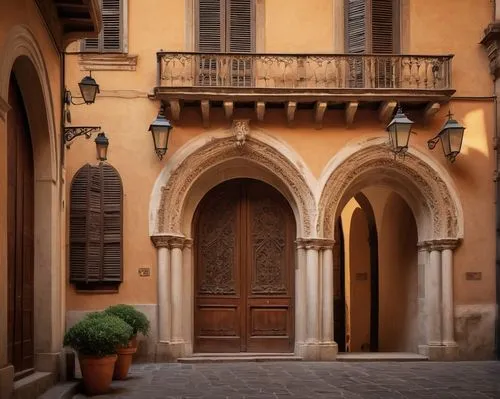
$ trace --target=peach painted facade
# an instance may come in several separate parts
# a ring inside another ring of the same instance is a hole
[[[180,168],[183,160],[206,156],[202,149],[231,138],[233,120],[249,120],[248,140],[280,153],[312,194],[312,224],[318,228],[298,228],[297,238],[319,240],[318,258],[328,257],[328,240],[337,239],[324,228],[321,218],[335,202],[324,198],[333,196],[336,185],[328,180],[355,153],[364,149],[371,160],[388,142],[385,127],[392,116],[382,115],[383,101],[358,98],[360,105],[347,128],[345,107],[329,99],[320,130],[315,123],[315,107],[296,107],[291,124],[286,101],[294,101],[293,92],[280,108],[267,107],[260,117],[258,100],[252,100],[252,107],[225,106],[214,101],[203,111],[203,89],[192,106],[185,102],[176,118],[167,90],[154,94],[157,83],[156,51],[195,51],[195,0],[172,0],[167,3],[153,0],[147,4],[128,0],[127,35],[128,56],[82,54],[76,42],[66,49],[66,86],[74,93],[78,92],[77,84],[90,68],[101,90],[94,105],[71,107],[73,125],[100,125],[110,140],[108,160],[122,175],[124,193],[123,224],[123,280],[117,293],[78,292],[65,278],[67,324],[72,324],[85,312],[118,303],[132,303],[147,312],[154,325],[153,335],[143,345],[143,355],[149,358],[188,356],[193,352],[193,292],[185,278],[191,279],[194,267],[184,246],[182,277],[187,291],[177,298],[158,281],[161,246],[156,248],[151,239],[172,233],[194,240],[190,218],[203,195],[213,186],[232,177],[249,177],[261,179],[276,187],[290,202],[301,225],[298,196],[273,166],[252,170],[253,161],[243,155],[239,159],[221,152],[220,165],[213,159],[193,179],[181,203],[169,202],[183,211],[178,231],[158,228],[157,213],[178,211],[159,208],[160,187],[169,184],[169,175]],[[400,1],[401,54],[453,55],[450,87],[456,91],[447,100],[435,100],[437,112],[426,114],[427,102],[405,109],[405,102],[411,103],[411,93],[401,102],[406,113],[415,123],[406,160],[383,156],[386,161],[373,176],[368,171],[355,188],[344,187],[340,208],[359,191],[366,195],[373,208],[378,234],[379,274],[379,350],[420,352],[434,358],[485,359],[494,357],[496,308],[495,273],[495,186],[492,178],[496,165],[492,138],[495,134],[494,87],[488,65],[488,57],[480,43],[485,28],[492,22],[493,4],[488,0],[439,1]],[[260,53],[344,53],[344,0],[316,0],[314,7],[302,0],[256,0],[255,49]],[[369,339],[369,311],[362,312],[370,302],[369,290],[358,294],[356,274],[366,272],[369,246],[355,247],[358,235],[366,235],[366,223],[359,207],[342,217],[352,268],[348,285],[350,308],[351,350],[359,350]],[[332,348],[323,358],[335,358],[336,345],[326,325],[334,318],[327,315],[332,304],[324,296],[324,261],[311,267],[306,259],[304,268],[317,267],[320,275],[311,277],[319,289],[316,319],[299,314],[301,293],[296,291],[295,352],[311,359],[321,359],[321,345]],[[439,147],[430,152],[426,143],[439,131],[449,110],[466,129],[461,153],[454,164],[447,161]],[[166,103],[168,117],[174,126],[167,153],[162,162],[156,157],[148,127],[159,111],[161,99]],[[77,138],[66,152],[66,183],[86,163],[95,163],[94,144]],[[416,176],[435,176],[443,181],[442,191],[413,193],[403,187],[412,179],[398,174],[399,168],[415,168]],[[420,207],[452,207],[454,231],[432,231],[421,212]],[[183,320],[182,337],[166,342],[160,337],[162,328],[175,331],[171,317]],[[452,279],[448,284],[441,268],[452,251]],[[452,293],[447,316],[426,301],[448,301]],[[170,323],[161,320],[163,289],[168,300]],[[434,283],[424,270],[437,267]],[[184,315],[175,317],[175,305],[181,303]],[[150,276],[140,277],[139,268],[150,268]],[[435,289],[437,297],[430,300],[426,290]],[[400,333],[391,319],[406,326]],[[66,204],[70,197],[70,184],[66,184]],[[223,98],[232,104],[234,91]],[[441,195],[448,195],[452,203],[442,202]],[[438,264],[431,266],[434,256],[440,256]],[[353,179],[351,171],[339,176]],[[434,331],[428,331],[428,324],[436,323]],[[421,173],[417,168],[427,168],[432,172]],[[402,309],[396,306],[400,301],[408,305]],[[434,198],[436,204],[421,204]],[[472,271],[479,280],[469,280]],[[428,336],[437,333],[437,343]],[[362,160],[354,164],[363,170]],[[451,316],[453,332],[448,331]],[[299,260],[303,249],[297,248]],[[341,208],[331,214],[339,216]]]

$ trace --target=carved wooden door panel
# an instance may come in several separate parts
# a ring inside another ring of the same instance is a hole
[[[283,196],[273,188],[260,182],[250,180],[246,185],[246,199],[247,231],[246,256],[247,328],[247,345],[246,350],[252,352],[293,352],[294,336],[294,314],[293,310],[294,272],[294,253],[293,246],[295,239],[295,225],[292,211]]]
[[[8,360],[14,367],[16,379],[21,377],[32,371],[34,363],[34,342],[33,338],[34,324],[33,318],[34,304],[34,167],[32,146],[28,123],[20,91],[15,80],[11,78],[9,90],[9,103],[12,107],[8,115],[7,143],[8,151],[7,168],[8,178],[7,197],[8,218],[7,222],[8,248],[7,252],[8,272],[8,325],[7,350]]]
[[[294,258],[293,244],[295,239],[295,228],[293,214],[286,200],[273,188],[263,183],[248,179],[236,179],[221,184],[210,191],[200,203],[195,219],[195,327],[194,348],[195,352],[293,352],[294,334],[293,304]]]

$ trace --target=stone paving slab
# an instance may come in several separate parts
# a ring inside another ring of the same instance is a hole
[[[403,363],[391,362],[350,363],[340,362],[283,362],[253,363],[184,364],[174,363],[134,365],[127,380],[113,382],[111,393],[93,398],[154,399],[205,399],[232,398],[260,399],[309,398],[386,399],[399,398],[446,399],[500,399],[500,362],[463,362],[449,363],[427,362],[407,362]],[[72,399],[85,399],[86,395],[78,394]]]

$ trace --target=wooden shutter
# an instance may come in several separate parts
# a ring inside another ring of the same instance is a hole
[[[84,39],[83,51],[112,52],[119,52],[123,51],[123,24],[122,20],[123,8],[123,0],[101,0],[102,22],[102,29],[97,38]]]
[[[73,180],[71,188],[70,221],[70,283],[118,283],[122,281],[122,220],[123,192],[121,179],[117,171],[110,165],[102,163],[98,166],[85,165],[77,172]]]
[[[122,281],[122,212],[123,192],[121,178],[117,171],[110,164],[101,164],[101,169],[103,185],[102,205],[103,213],[103,257],[102,266],[103,264],[102,276],[103,280],[109,282],[118,282]]]
[[[366,51],[366,0],[346,0],[345,6],[346,6],[345,20],[346,30],[346,51],[351,54],[362,53]]]
[[[371,24],[372,44],[372,52],[378,54],[390,54],[395,52],[394,43],[394,24],[395,20],[394,11],[394,0],[372,0]]]
[[[227,9],[227,34],[226,51],[231,52],[237,52],[250,53],[254,52],[254,13],[253,0],[226,0],[228,1],[226,9]]]
[[[198,0],[198,13],[197,36],[197,50],[201,52],[224,52],[224,7],[224,0]]]
[[[70,193],[70,254],[69,258],[70,266],[70,282],[86,282],[87,270],[87,258],[86,254],[87,238],[87,233],[88,185],[90,170],[90,165],[85,165],[76,173],[72,181]]]

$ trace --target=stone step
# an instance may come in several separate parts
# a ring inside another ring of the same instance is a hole
[[[428,357],[414,353],[398,352],[363,352],[361,353],[339,353],[337,356],[337,361],[352,362],[406,362],[423,361],[427,361]]]
[[[293,361],[301,361],[302,357],[284,353],[195,353],[191,357],[187,357],[176,359],[180,363],[208,363],[253,362],[270,362]]]

